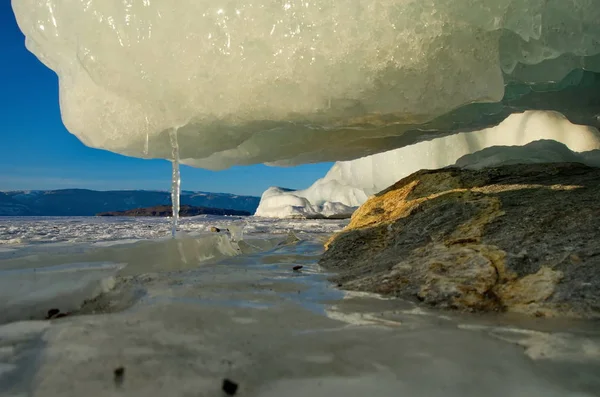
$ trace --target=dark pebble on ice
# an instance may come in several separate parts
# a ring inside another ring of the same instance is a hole
[[[238,384],[228,379],[224,379],[223,382],[222,386],[222,390],[228,395],[232,396],[236,394],[238,388]]]
[[[117,367],[114,371],[114,378],[115,382],[119,384],[123,382],[124,375],[125,369],[124,367],[120,366],[121,367]]]
[[[48,310],[46,319],[50,319],[55,316],[59,314],[60,312],[60,310],[55,308]]]
[[[292,269],[295,271],[298,271],[304,267],[302,265],[298,265],[296,267],[295,265]]]
[[[211,232],[219,233],[220,231],[220,229],[216,227],[212,226],[210,229]]]

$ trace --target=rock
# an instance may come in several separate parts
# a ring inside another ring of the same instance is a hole
[[[216,227],[212,226],[211,225],[210,232],[219,233],[220,231],[220,229]]]
[[[123,383],[125,372],[125,368],[122,366],[115,368],[113,372],[114,374],[114,381],[117,385],[121,385]]]
[[[60,310],[56,308],[54,308],[49,310],[48,309],[46,319],[51,319],[60,313]]]
[[[224,379],[222,383],[222,389],[224,393],[231,396],[235,395],[239,387],[237,383],[228,379]]]
[[[475,170],[452,168],[419,171],[405,178],[370,199],[356,211],[347,227],[328,241],[320,265],[338,273],[332,280],[345,289],[366,291],[420,300],[432,306],[469,311],[506,311],[551,317],[559,316],[600,318],[600,169],[573,163],[513,165]]]
[[[144,217],[168,217],[172,216],[172,205],[161,205],[157,206],[144,208],[139,208],[123,211],[118,211],[102,212],[95,215],[97,216],[121,216]],[[200,207],[185,205],[181,205],[179,213],[180,217],[185,217],[203,215],[219,215],[224,216],[228,215],[235,216],[250,216],[251,212],[236,210],[216,208]]]

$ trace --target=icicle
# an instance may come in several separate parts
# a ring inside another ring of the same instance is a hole
[[[149,132],[148,134],[149,126],[149,122],[147,116],[145,117],[146,125],[146,138],[144,148],[144,155],[147,156],[148,156],[149,148]]]
[[[179,215],[180,199],[180,182],[179,159],[179,151],[177,135],[177,129],[173,128],[170,132],[170,139],[172,147],[172,183],[171,188],[172,210],[172,237],[175,238],[176,234]]]

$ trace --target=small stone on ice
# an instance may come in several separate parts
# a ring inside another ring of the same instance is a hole
[[[295,266],[293,267],[293,271],[298,271],[304,267],[300,265]]]
[[[114,371],[114,379],[115,383],[120,384],[123,382],[124,375],[125,369],[123,366],[119,366],[121,367],[117,367]]]
[[[236,394],[238,388],[238,384],[228,379],[223,379],[222,389],[227,395],[231,395],[232,396]]]
[[[46,319],[50,319],[60,313],[60,310],[55,308],[48,310]]]

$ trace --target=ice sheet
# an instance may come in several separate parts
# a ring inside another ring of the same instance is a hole
[[[383,396],[416,395],[476,397],[483,394],[487,396],[592,397],[600,387],[600,336],[596,324],[571,320],[548,322],[491,316],[472,316],[421,309],[417,303],[357,293],[346,293],[333,287],[317,263],[323,242],[341,221],[309,220],[268,220],[247,217],[243,240],[259,248],[246,254],[223,258],[217,263],[183,263],[183,258],[173,254],[172,262],[148,268],[148,256],[130,255],[125,268],[114,276],[114,287],[106,292],[82,304],[71,316],[49,321],[26,321],[0,325],[0,391],[6,395],[57,396],[153,396],[176,395],[214,396],[220,393],[222,378],[228,377],[240,385],[239,394],[249,396],[298,395],[377,394]],[[40,287],[66,293],[85,274],[96,276],[116,268],[111,263],[84,266],[38,267]],[[132,220],[80,218],[73,224],[86,225],[86,230],[104,230],[104,242],[119,236],[119,229],[110,227],[124,223],[159,226],[152,220]],[[63,256],[92,255],[90,250],[131,250],[137,243],[105,246],[89,245],[79,253],[72,251],[84,243],[62,243]],[[40,243],[16,247],[17,251],[38,249],[29,262],[51,263],[51,243]],[[145,241],[145,252],[154,247],[163,250],[187,237],[169,238],[169,222],[162,220],[163,239]],[[65,227],[60,221],[11,219],[12,228],[26,227],[27,222],[48,228]],[[224,218],[184,220],[183,228],[203,228],[228,221]],[[1,274],[31,280],[34,270],[18,268]],[[15,258],[0,259],[0,269],[15,263]],[[124,378],[116,380],[114,370],[123,365]],[[280,237],[277,245],[269,243],[274,235]],[[138,272],[126,273],[128,267],[138,268]],[[291,269],[296,265],[304,266],[299,272]],[[41,310],[49,301],[39,301]]]

